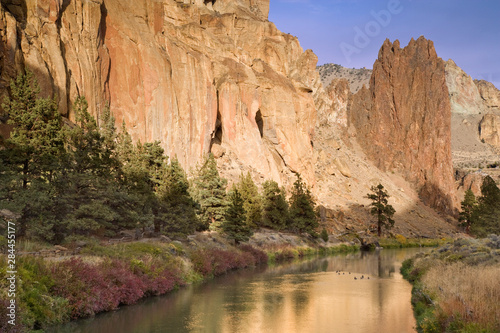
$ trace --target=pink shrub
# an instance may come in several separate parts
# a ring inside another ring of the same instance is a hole
[[[134,275],[128,268],[126,264],[118,260],[103,263],[99,265],[92,265],[84,262],[80,259],[70,259],[70,260],[59,263],[53,267],[52,272],[55,283],[53,290],[55,294],[68,299],[72,317],[74,318],[90,316],[103,311],[109,311],[115,309],[121,304],[130,304],[134,303],[144,295],[145,285],[138,276]]]
[[[223,274],[230,270],[252,266],[254,266],[258,261],[256,260],[263,260],[265,255],[267,262],[267,254],[249,247],[253,250],[254,253],[247,251],[236,251],[224,250],[216,248],[209,248],[194,251],[191,255],[191,259],[193,263],[195,271],[196,271],[204,276],[218,276]]]
[[[110,310],[114,309],[119,304],[115,304],[113,294],[113,289],[105,277],[103,273],[98,267],[85,263],[80,259],[72,259],[59,263],[53,267],[52,272],[55,283],[53,290],[56,295],[66,298],[69,302],[72,309],[71,317],[75,318],[89,316],[101,311]]]
[[[146,285],[145,292],[150,295],[160,295],[170,291],[174,289],[175,287],[183,284],[181,277],[181,273],[179,269],[172,268],[152,265],[149,272],[143,275],[144,280]]]
[[[144,296],[144,291],[146,287],[144,282],[129,269],[131,268],[122,261],[114,260],[109,264],[106,263],[99,265],[102,270],[105,279],[109,282],[113,292],[114,304],[119,303],[116,305],[125,304],[132,304]]]
[[[243,251],[249,253],[254,257],[256,265],[257,264],[266,263],[268,262],[268,258],[267,254],[263,251],[255,248],[250,245],[246,244],[242,244],[239,248]]]
[[[192,252],[191,256],[191,260],[193,264],[194,270],[204,276],[207,276],[213,274],[213,267],[212,260],[208,252],[204,250],[199,249]]]

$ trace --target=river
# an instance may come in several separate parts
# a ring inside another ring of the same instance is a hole
[[[269,267],[238,271],[200,285],[190,286],[164,296],[149,298],[136,305],[123,307],[116,311],[98,315],[93,318],[76,321],[48,331],[56,333],[162,333],[166,332],[249,333],[269,332],[298,333],[347,332],[378,333],[401,333],[415,332],[415,321],[410,303],[411,285],[401,277],[399,270],[404,259],[420,251],[420,249],[387,249],[375,252],[358,253],[311,259]]]

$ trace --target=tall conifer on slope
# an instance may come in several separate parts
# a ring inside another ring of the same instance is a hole
[[[255,228],[262,224],[262,199],[259,193],[258,186],[254,183],[249,171],[246,175],[241,174],[239,183],[237,185],[237,189],[241,196],[243,200],[243,206],[245,210],[246,214],[246,222],[251,228]]]
[[[309,190],[299,174],[297,174],[297,178],[292,189],[290,200],[290,229],[300,232],[306,232],[313,233],[318,226],[318,223],[314,209],[315,205],[314,201]]]
[[[18,221],[20,225],[17,231],[19,236],[24,236],[28,229],[28,224],[37,224],[36,220],[45,221],[53,215],[47,207],[52,207],[54,197],[51,190],[53,181],[61,172],[62,166],[61,162],[65,157],[64,140],[64,132],[62,128],[62,120],[57,108],[55,100],[50,98],[38,98],[39,86],[31,71],[26,71],[18,76],[10,85],[11,93],[2,105],[9,118],[8,123],[13,126],[9,139],[5,140],[5,149],[0,150],[0,161],[2,172],[0,176],[1,187],[0,194],[0,208],[7,208],[20,213],[21,217]],[[45,209],[44,217],[37,213],[38,209]]]
[[[377,218],[377,231],[379,238],[382,233],[382,227],[391,228],[393,227],[395,222],[392,218],[395,213],[395,209],[390,205],[388,203],[389,194],[384,189],[383,185],[379,184],[376,186],[372,186],[371,189],[372,193],[367,194],[368,199],[372,200],[370,213]]]
[[[11,94],[2,105],[9,118],[8,123],[13,126],[10,136],[6,143],[9,155],[3,156],[3,160],[10,164],[10,167],[18,169],[17,173],[21,176],[22,186],[25,190],[32,180],[41,177],[48,181],[52,179],[54,171],[60,169],[60,159],[64,152],[64,134],[62,130],[62,119],[54,99],[48,98],[38,98],[40,88],[33,74],[27,70],[25,74],[21,74],[10,84]]]
[[[222,228],[225,234],[227,234],[230,238],[235,240],[236,244],[243,242],[248,241],[253,233],[250,228],[250,227],[246,222],[246,214],[245,210],[243,206],[244,202],[239,192],[236,188],[233,188],[228,195],[229,199],[229,204],[225,212],[224,217],[224,221],[222,224]]]
[[[199,205],[198,214],[201,224],[201,229],[219,230],[224,219],[224,214],[227,206],[226,193],[227,180],[220,177],[217,169],[217,165],[213,154],[209,154],[202,164],[198,169],[194,180],[193,197]]]
[[[284,189],[280,189],[278,183],[272,180],[268,180],[263,183],[262,212],[262,225],[277,230],[282,230],[286,228],[289,217],[289,207],[285,195]]]
[[[500,190],[493,179],[488,175],[483,181],[481,188],[481,195],[478,199],[478,204],[474,210],[474,216],[475,220],[470,229],[472,234],[482,237],[485,237],[489,234],[495,234],[500,233]]]
[[[172,235],[185,235],[194,233],[200,224],[196,215],[196,204],[189,193],[189,184],[187,177],[178,160],[175,157],[166,168],[165,176],[159,188],[158,193],[162,204],[165,205],[165,212],[163,215],[164,220],[163,223],[165,233]]]

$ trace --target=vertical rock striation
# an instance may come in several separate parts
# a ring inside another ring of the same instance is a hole
[[[421,37],[417,40],[411,40],[407,47],[401,49],[398,41],[391,43],[388,39],[384,42],[374,66],[369,88],[363,88],[352,98],[348,113],[349,123],[354,126],[357,132],[357,139],[367,155],[383,171],[397,171],[417,187],[421,199],[429,205],[445,212],[452,212],[456,204],[451,153],[451,109],[446,82],[444,61],[437,56],[432,42]]]

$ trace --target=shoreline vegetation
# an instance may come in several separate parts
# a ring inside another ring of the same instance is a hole
[[[43,331],[43,330],[68,321],[91,316],[101,312],[111,311],[123,305],[134,304],[145,297],[162,295],[189,284],[198,283],[217,277],[233,270],[253,267],[263,264],[277,264],[288,261],[316,255],[332,255],[359,251],[360,246],[354,242],[335,243],[312,239],[308,236],[289,235],[274,231],[267,231],[266,236],[270,239],[284,238],[287,242],[252,241],[237,245],[219,232],[203,232],[190,236],[184,241],[166,241],[160,238],[113,244],[103,244],[94,239],[89,239],[78,255],[43,258],[39,256],[27,255],[19,256],[17,260],[18,281],[17,290],[17,315],[19,319],[16,326],[8,326],[2,321],[0,332],[10,332]],[[392,248],[418,246],[436,246],[444,240],[422,239],[408,240],[403,237],[381,238],[380,243],[383,247]],[[7,256],[0,255],[0,316],[6,317],[7,297],[4,295],[7,271]],[[35,250],[42,245],[34,242],[19,242],[21,250]]]
[[[402,263],[401,274],[413,285],[412,294],[412,303],[417,323],[417,330],[424,333],[439,332],[482,333],[489,333],[500,332],[500,290],[499,286],[500,268],[500,236],[491,235],[486,238],[480,239],[458,239],[451,243],[446,244],[427,253],[422,253]]]

